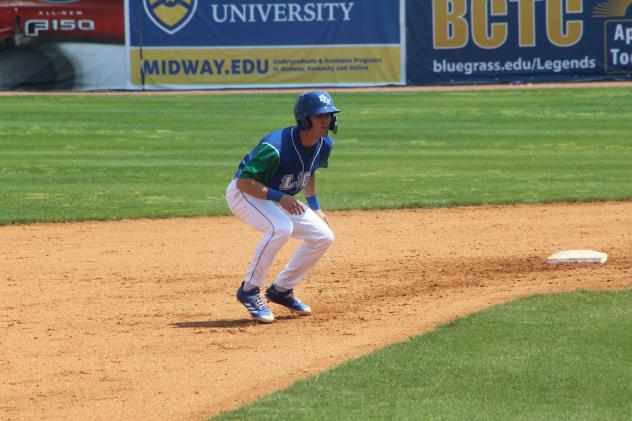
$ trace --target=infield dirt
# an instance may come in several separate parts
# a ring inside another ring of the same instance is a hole
[[[448,209],[329,213],[337,240],[310,276],[299,287],[296,294],[316,310],[312,317],[294,317],[276,305],[272,307],[278,319],[272,326],[255,324],[233,297],[260,235],[232,217],[20,225],[0,227],[0,420],[35,420],[102,419],[203,420],[375,349],[426,331],[457,317],[527,295],[582,289],[606,290],[632,287],[632,202],[468,207]],[[545,265],[547,256],[564,249],[592,249],[610,254],[606,264]],[[284,249],[272,270],[278,272],[298,243],[294,241]]]

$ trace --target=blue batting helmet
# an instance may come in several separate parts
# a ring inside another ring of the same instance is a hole
[[[318,115],[328,113],[332,113],[332,118],[329,129],[336,133],[338,124],[335,114],[342,111],[335,107],[332,97],[328,93],[321,91],[311,91],[301,94],[295,103],[294,110],[295,120],[297,121],[298,125],[301,130],[309,130],[311,127],[311,123],[310,116]]]

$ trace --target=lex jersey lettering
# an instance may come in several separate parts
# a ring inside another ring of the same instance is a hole
[[[235,174],[235,178],[248,178],[256,180],[268,187],[282,192],[289,195],[294,195],[303,189],[318,168],[327,168],[329,155],[333,146],[333,139],[329,136],[323,137],[309,150],[303,147],[300,140],[298,127],[294,126],[275,131],[263,138],[255,148],[245,156]]]

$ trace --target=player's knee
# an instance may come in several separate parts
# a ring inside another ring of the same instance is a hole
[[[334,241],[335,239],[335,237],[332,231],[330,229],[325,235],[325,240],[329,247]]]
[[[333,232],[329,229],[322,231],[320,236],[317,241],[320,247],[329,247],[334,241],[334,236]]]
[[[287,241],[291,237],[293,230],[293,226],[290,222],[285,224],[279,224],[274,227],[272,234],[273,238],[278,241]]]

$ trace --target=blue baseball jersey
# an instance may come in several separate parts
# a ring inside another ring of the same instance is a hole
[[[252,151],[247,154],[240,163],[239,168],[235,174],[235,178],[250,178],[258,181],[270,188],[278,190],[289,195],[294,195],[302,190],[308,183],[312,176],[318,168],[327,168],[329,155],[333,146],[333,139],[329,136],[323,137],[309,150],[301,145],[298,126],[294,126],[275,131],[263,138]]]

